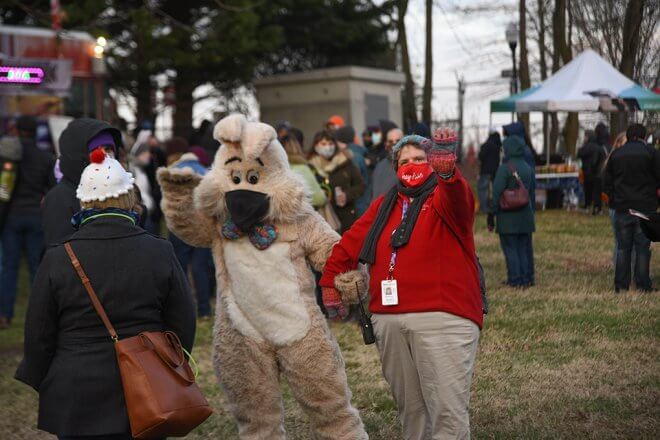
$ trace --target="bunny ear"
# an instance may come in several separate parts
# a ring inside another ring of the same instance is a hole
[[[255,159],[261,156],[265,150],[277,136],[275,130],[269,125],[262,123],[248,123],[244,128],[241,139],[241,147],[244,153],[246,159]]]
[[[219,121],[215,126],[213,134],[215,139],[220,142],[230,141],[231,142],[240,142],[244,128],[247,123],[245,116],[241,114],[232,114]]]

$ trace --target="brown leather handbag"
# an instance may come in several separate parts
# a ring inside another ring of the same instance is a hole
[[[120,340],[70,244],[66,243],[65,248],[91,300],[96,311],[101,318],[114,343],[132,434],[136,439],[149,439],[173,436],[184,436],[207,419],[214,412],[197,386],[193,372],[186,359],[180,340],[174,332],[143,332],[138,335]]]
[[[512,189],[505,189],[500,197],[499,204],[500,211],[516,211],[526,207],[529,203],[529,194],[518,174],[517,170],[509,164],[508,167],[516,181],[517,187]]]

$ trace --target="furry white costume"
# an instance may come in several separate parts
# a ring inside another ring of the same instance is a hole
[[[248,122],[242,115],[230,115],[215,126],[214,137],[222,144],[215,157],[212,169],[203,179],[185,170],[161,169],[157,174],[163,190],[162,206],[169,229],[192,246],[212,248],[217,272],[218,296],[214,334],[214,365],[237,423],[241,439],[285,439],[279,375],[284,374],[295,397],[309,417],[317,438],[356,440],[368,438],[356,409],[351,406],[343,360],[338,346],[314,299],[315,280],[309,266],[321,271],[338,236],[314,210],[307,200],[302,182],[290,169],[285,151],[276,139],[275,129],[265,124]],[[356,282],[365,283],[357,274],[347,274],[345,291],[356,290]],[[244,225],[237,232],[231,221]],[[260,243],[264,237],[270,241]],[[247,230],[249,237],[241,234]]]

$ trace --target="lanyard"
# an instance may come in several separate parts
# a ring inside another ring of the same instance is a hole
[[[398,250],[394,249],[391,255],[390,262],[388,270],[388,280],[393,280],[393,273],[396,263],[397,256]],[[402,212],[402,216],[401,220],[404,220],[407,213],[409,207],[409,203],[408,199],[404,199],[403,204]],[[393,236],[396,231],[396,228],[392,233]]]

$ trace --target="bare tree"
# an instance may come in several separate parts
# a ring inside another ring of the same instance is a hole
[[[526,3],[525,0],[519,0],[519,31],[520,51],[519,70],[520,86],[521,90],[526,90],[531,86],[530,79],[528,58],[527,43]],[[529,119],[529,113],[519,113],[518,118],[524,125],[526,132],[530,134]]]
[[[553,14],[553,48],[554,48],[552,69],[553,73],[559,70],[562,63],[567,65],[572,59],[572,53],[571,48],[566,39],[567,26],[566,22],[567,4],[567,0],[555,0],[555,6]],[[566,120],[563,132],[566,153],[573,155],[575,154],[579,124],[577,113],[569,112]],[[558,119],[555,112],[552,116],[552,123],[550,139],[552,150],[556,150],[556,143],[558,135]]]
[[[540,75],[543,82],[547,77],[546,49],[545,38],[546,29],[545,24],[545,0],[538,0],[538,7],[539,27],[538,31],[539,39],[538,45],[539,49],[540,67]],[[548,116],[547,112],[543,112],[543,140],[544,152],[546,152],[549,147],[548,130],[547,132],[548,120]]]
[[[640,43],[638,33],[642,23],[644,8],[644,0],[630,0],[626,8],[623,30],[622,45],[622,54],[619,69],[623,74],[630,78],[634,78],[634,70],[637,53]],[[617,115],[616,127],[616,131],[622,131],[627,128],[627,123],[628,117],[626,112],[621,112]],[[612,126],[615,126],[614,122],[611,118]]]
[[[417,117],[415,97],[415,86],[412,75],[407,40],[405,24],[405,17],[408,5],[408,0],[398,0],[397,5],[398,12],[397,29],[397,38],[401,53],[403,70],[405,77],[405,82],[403,96],[403,102],[404,124],[407,128],[417,123]]]
[[[426,0],[426,42],[425,65],[425,80],[423,92],[422,121],[430,127],[432,116],[431,108],[432,94],[432,81],[433,69],[432,46],[432,30],[433,0]]]

